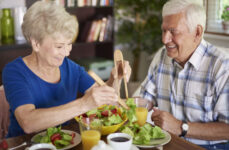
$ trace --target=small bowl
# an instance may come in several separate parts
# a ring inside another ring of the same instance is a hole
[[[47,150],[57,150],[55,146],[51,144],[45,143],[39,143],[41,144],[36,144],[31,146],[31,147],[26,148],[26,150],[38,150],[42,149]]]
[[[111,133],[113,134],[109,134],[107,137],[107,141],[110,146],[115,150],[130,150],[132,145],[132,137],[129,135],[125,133]]]

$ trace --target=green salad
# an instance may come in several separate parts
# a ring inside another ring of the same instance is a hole
[[[90,118],[98,118],[102,123],[102,125],[107,126],[115,125],[120,123],[124,120],[121,118],[123,118],[122,114],[119,113],[117,108],[114,106],[104,105],[106,106],[102,107],[88,111],[87,113],[81,115],[80,118],[81,119],[89,117]]]
[[[68,146],[68,145],[73,144],[74,144],[73,142],[74,136],[75,138],[75,134],[74,132],[71,134],[65,133],[61,130],[61,126],[57,128],[56,127],[48,128],[46,131],[45,135],[38,134],[33,138],[33,142],[38,143],[51,143],[55,146],[56,146],[57,149],[61,149]]]
[[[147,123],[141,127],[136,123],[137,119],[135,112],[136,105],[133,98],[129,98],[126,103],[129,107],[131,109],[125,110],[125,112],[128,118],[129,122],[122,127],[120,129],[121,132],[126,133],[132,136],[133,138],[133,144],[140,145],[150,145],[152,139],[160,139],[165,138],[165,134],[162,132],[161,128],[157,126],[153,127],[151,124]]]

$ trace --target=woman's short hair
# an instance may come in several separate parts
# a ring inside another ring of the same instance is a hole
[[[59,5],[57,5],[53,2],[51,1],[47,2],[43,1],[38,1],[33,4],[27,11],[23,19],[22,28],[23,33],[27,41],[30,43],[30,39],[32,38],[36,40],[41,43],[46,36],[49,35],[53,36],[54,34],[58,32],[62,34],[67,38],[74,40],[77,36],[78,32],[78,22],[76,17],[66,12],[65,8]]]
[[[163,6],[162,15],[163,17],[166,16],[183,12],[186,14],[187,25],[188,25],[190,31],[194,31],[196,29],[197,25],[201,25],[203,27],[203,31],[205,30],[206,20],[206,13],[204,7],[201,5],[200,4],[199,0],[170,0]]]

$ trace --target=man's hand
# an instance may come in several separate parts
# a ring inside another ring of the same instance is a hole
[[[179,135],[181,134],[181,127],[182,121],[178,120],[169,113],[168,112],[159,110],[160,109],[153,108],[154,112],[153,111],[151,118],[153,122],[154,120],[154,124],[169,132],[174,134]]]

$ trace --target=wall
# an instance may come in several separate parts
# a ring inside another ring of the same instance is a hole
[[[152,60],[153,56],[153,54],[150,55],[145,52],[142,52],[141,54],[139,70],[138,74],[139,80],[138,86],[145,78],[147,74],[148,70],[148,68]],[[223,47],[228,50],[229,53],[229,36],[221,36],[217,35],[209,34],[206,33],[204,37],[205,40],[211,43],[216,46]],[[125,48],[121,48],[120,46],[115,47],[122,50],[124,59],[129,61],[132,66],[133,61],[133,57],[131,51],[125,50]],[[131,87],[130,85],[129,94],[131,96],[133,92],[134,91],[136,90],[136,87]],[[124,89],[122,86],[121,93],[121,97],[125,97],[124,90]]]
[[[21,12],[19,15],[18,10],[19,9],[13,9],[19,7],[24,7],[26,6],[25,1],[26,0],[0,0],[0,19],[2,15],[2,9],[5,8],[11,8],[12,11],[11,11],[13,18],[14,16],[15,29],[15,37],[17,41],[18,39],[18,38],[24,42],[24,38],[21,31],[21,27],[20,26],[22,22],[23,16],[21,16]],[[0,26],[0,36],[1,34],[1,24]],[[1,43],[1,35],[0,37],[0,45]],[[17,19],[15,16],[18,16]],[[24,11],[25,12],[26,8]],[[18,11],[15,11],[16,10]]]
[[[13,8],[23,6],[25,6],[25,0],[0,0],[0,9],[5,8]]]
[[[225,48],[229,48],[229,36],[216,35],[207,33],[204,35],[204,39],[209,42],[216,46],[225,47]]]

